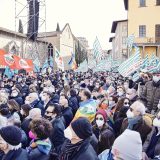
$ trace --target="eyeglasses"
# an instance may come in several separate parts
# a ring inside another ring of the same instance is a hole
[[[100,120],[103,121],[103,118],[96,118],[96,120]]]
[[[128,102],[124,102],[125,105],[129,104],[130,106],[130,103]]]
[[[52,111],[53,112],[48,111],[46,111],[47,114],[52,113],[54,112]]]

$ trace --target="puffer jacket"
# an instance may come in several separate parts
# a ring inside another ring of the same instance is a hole
[[[156,112],[158,108],[157,107],[158,103],[160,99],[160,80],[155,86],[153,81],[148,81],[150,82],[147,82],[141,95],[139,96],[142,97],[143,97],[147,99],[147,106],[148,112],[152,112],[150,111],[154,110],[152,111]]]

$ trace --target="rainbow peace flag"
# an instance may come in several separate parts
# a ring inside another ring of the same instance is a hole
[[[85,117],[91,122],[94,120],[96,112],[96,110],[98,106],[98,104],[95,100],[91,99],[84,102],[82,102],[81,101],[80,106],[75,115],[74,120],[78,119],[80,117]]]

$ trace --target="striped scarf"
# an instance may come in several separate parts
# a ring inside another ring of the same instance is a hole
[[[66,140],[66,141],[63,148],[62,149],[62,153],[60,157],[60,160],[72,160],[77,154],[80,150],[82,145],[83,145],[84,141],[84,140],[81,141],[75,144],[71,144],[69,140]]]

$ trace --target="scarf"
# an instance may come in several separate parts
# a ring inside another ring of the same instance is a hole
[[[71,144],[69,140],[66,140],[65,145],[64,143],[64,148],[62,148],[62,153],[60,157],[60,160],[72,160],[79,152],[82,146],[85,142],[85,140],[83,140],[75,144]]]
[[[3,160],[16,160],[19,155],[21,154],[22,150],[21,148],[17,150],[12,150],[7,153],[3,158]]]
[[[128,118],[128,129],[133,130],[134,125],[137,124],[142,117],[140,116],[139,116],[132,118]]]

